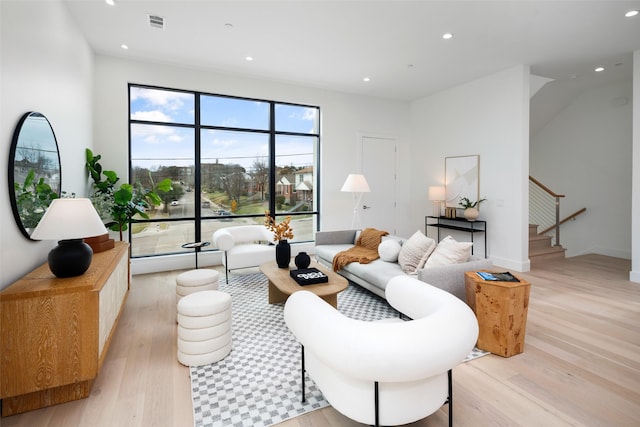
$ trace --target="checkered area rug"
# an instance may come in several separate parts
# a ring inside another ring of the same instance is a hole
[[[190,368],[195,427],[213,427],[230,426],[237,427],[270,426],[313,410],[329,405],[313,382],[308,377],[306,383],[306,403],[301,403],[300,376],[300,346],[285,325],[283,317],[283,304],[268,305],[267,279],[262,273],[229,276],[229,285],[221,279],[219,289],[232,295],[232,329],[233,349],[226,358],[213,364]],[[350,285],[346,290],[338,295],[338,308],[345,316],[368,321],[399,316],[383,299],[358,286]],[[486,354],[482,350],[475,350],[464,361]]]

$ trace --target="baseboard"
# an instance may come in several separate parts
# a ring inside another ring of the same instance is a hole
[[[529,260],[523,261],[519,261],[497,257],[492,256],[488,258],[490,258],[494,266],[511,270],[518,272],[528,272],[531,268],[531,264]]]

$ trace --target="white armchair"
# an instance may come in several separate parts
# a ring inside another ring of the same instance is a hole
[[[228,284],[228,274],[230,270],[258,266],[261,264],[275,259],[275,245],[269,244],[273,240],[274,234],[262,225],[247,225],[239,226],[229,227],[215,231],[213,235],[213,243],[219,250],[224,251],[223,265],[225,266],[225,273],[226,281]]]
[[[388,322],[366,322],[348,318],[309,291],[299,291],[290,296],[285,305],[284,316],[287,326],[302,345],[302,386],[304,402],[304,374],[305,370],[315,382],[327,400],[335,409],[351,419],[370,425],[398,425],[417,421],[435,412],[445,403],[449,403],[449,419],[452,426],[451,370],[468,355],[477,341],[478,325],[472,310],[463,302],[453,295],[409,276],[399,276],[391,279],[386,289],[387,300],[396,309],[413,320]]]

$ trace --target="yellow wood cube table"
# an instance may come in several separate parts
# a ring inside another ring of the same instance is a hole
[[[530,290],[530,284],[518,276],[519,282],[512,282],[484,280],[473,271],[465,273],[466,301],[476,315],[479,327],[478,348],[506,358],[523,352]]]

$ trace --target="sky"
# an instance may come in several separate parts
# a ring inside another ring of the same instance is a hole
[[[193,128],[174,126],[132,124],[132,161],[135,166],[153,168],[162,165],[192,166],[195,153]],[[268,162],[268,133],[204,129],[201,135],[201,155],[203,163],[214,163],[239,164],[248,169],[257,160]],[[131,86],[131,119],[181,124],[195,124],[195,96],[191,93],[137,87]],[[262,101],[201,95],[201,120],[203,125],[242,128],[257,130],[269,130],[269,103]],[[308,166],[314,164],[314,153],[315,137],[279,135],[276,140],[277,166]],[[317,132],[319,109],[276,103],[276,130],[309,134]]]

